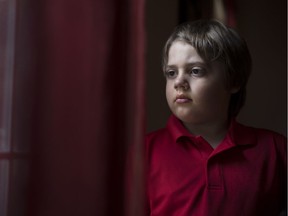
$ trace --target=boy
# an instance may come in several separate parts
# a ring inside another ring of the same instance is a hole
[[[249,127],[239,124],[235,119],[245,101],[246,86],[251,70],[251,58],[246,44],[235,31],[216,21],[209,21],[202,20],[191,23],[186,23],[177,27],[168,40],[164,48],[163,63],[163,69],[166,79],[166,98],[173,115],[168,120],[167,127],[148,134],[146,138],[147,192],[147,199],[149,215],[158,216],[263,216],[278,216],[284,211],[286,203],[286,139],[281,135],[271,131]]]

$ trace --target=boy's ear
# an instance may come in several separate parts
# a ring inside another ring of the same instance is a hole
[[[230,90],[231,95],[232,94],[237,93],[240,89],[240,87],[232,87]]]

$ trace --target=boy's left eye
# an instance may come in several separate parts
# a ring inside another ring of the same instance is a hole
[[[203,75],[204,71],[202,68],[198,67],[195,67],[190,70],[190,75],[199,76]]]

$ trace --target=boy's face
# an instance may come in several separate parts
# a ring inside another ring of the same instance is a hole
[[[216,123],[227,119],[229,102],[231,94],[235,92],[235,90],[228,90],[225,85],[225,66],[221,63],[216,61],[208,64],[200,57],[194,47],[182,41],[174,41],[170,48],[168,55],[168,60],[165,72],[166,80],[166,97],[171,110],[179,119],[188,124],[203,124]]]

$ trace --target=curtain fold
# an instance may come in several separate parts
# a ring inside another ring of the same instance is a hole
[[[33,2],[34,11],[35,63],[34,75],[35,79],[35,94],[33,107],[32,138],[32,152],[29,215],[53,216],[94,215],[100,216],[105,215],[142,215],[143,190],[142,155],[145,111],[144,88],[145,84],[144,73],[145,36],[144,25],[144,0],[126,0],[122,1],[114,0],[99,1],[85,0],[81,1],[71,0],[44,0]]]

